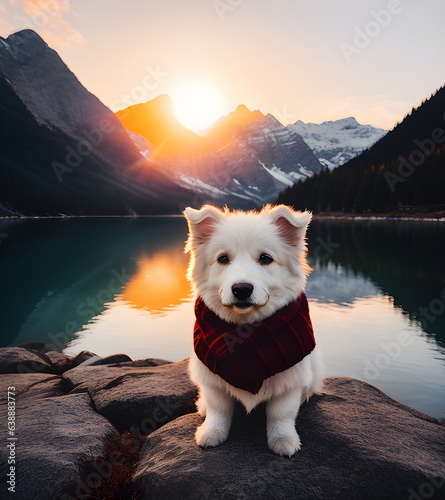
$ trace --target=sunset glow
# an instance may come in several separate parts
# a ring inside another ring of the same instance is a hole
[[[6,0],[0,3],[0,36],[4,37],[23,28],[32,28],[55,50],[88,90],[114,111],[170,93],[170,88],[184,78],[194,78],[215,84],[224,96],[225,106],[222,114],[227,114],[241,104],[273,115],[286,125],[298,121],[317,123],[353,116],[361,123],[389,129],[444,81],[444,70],[439,62],[445,37],[441,24],[445,10],[445,2],[431,0],[427,9],[422,2],[382,2],[371,11],[368,3],[345,0],[338,2],[281,2],[279,8],[276,2],[261,0],[255,2],[227,1],[152,2],[134,0],[129,8],[122,2],[108,2],[104,19],[104,2],[69,2],[65,0]],[[178,111],[181,121],[192,128],[204,127],[219,116],[209,111],[208,120],[200,112]],[[418,61],[415,72],[411,61]]]
[[[151,257],[142,257],[137,264],[139,268],[137,273],[128,283],[123,291],[122,297],[124,301],[132,303],[135,307],[147,310],[154,314],[162,315],[167,310],[180,304],[191,295],[190,284],[185,278],[187,263],[187,259],[182,253],[176,253],[173,251],[157,254]]]
[[[212,84],[204,81],[196,80],[186,80],[179,83],[173,87],[170,93],[173,104],[173,110],[176,117],[182,125],[194,131],[199,131],[209,126],[217,120],[224,112],[224,99],[222,93]]]

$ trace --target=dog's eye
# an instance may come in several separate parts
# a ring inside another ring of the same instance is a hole
[[[219,264],[228,264],[230,263],[230,259],[229,258],[226,254],[223,254],[219,256],[217,260]]]
[[[259,262],[264,265],[267,265],[272,263],[273,262],[273,258],[268,254],[265,253],[261,254],[259,258]]]

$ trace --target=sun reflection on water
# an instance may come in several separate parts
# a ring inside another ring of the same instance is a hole
[[[183,255],[175,251],[167,251],[158,253],[152,256],[143,255],[138,261],[138,271],[125,287],[122,293],[122,299],[131,306],[149,311],[152,315],[164,316],[171,310],[176,308],[192,296],[190,284],[185,277],[187,265],[187,258]]]

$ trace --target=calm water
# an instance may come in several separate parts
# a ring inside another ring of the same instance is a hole
[[[85,218],[78,219],[0,220],[0,302],[2,309],[1,346],[14,346],[25,342],[42,341],[52,348],[74,355],[85,348],[103,356],[119,352],[127,353],[134,359],[157,357],[175,361],[189,356],[193,323],[193,299],[185,274],[188,259],[182,252],[187,231],[183,218]],[[402,402],[439,418],[445,415],[445,223],[377,221],[314,221],[309,230],[309,260],[314,270],[309,278],[307,290],[318,344],[323,351],[327,376],[347,376],[365,380]]]

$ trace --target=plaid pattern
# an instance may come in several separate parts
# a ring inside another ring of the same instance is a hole
[[[271,317],[261,322],[239,325],[226,322],[221,319],[206,306],[199,296],[196,301],[195,306],[194,350],[197,356],[212,372],[220,376],[232,386],[257,394],[264,380],[293,366],[314,350],[316,345],[311,322],[306,294],[302,292],[298,299],[278,311]]]

